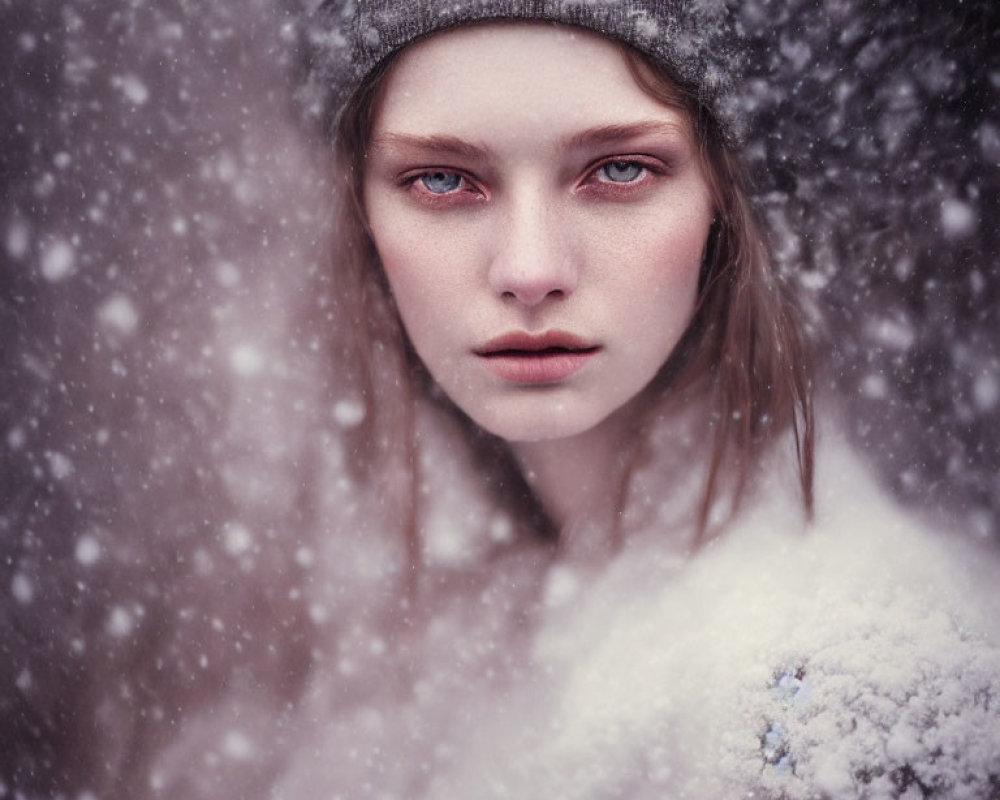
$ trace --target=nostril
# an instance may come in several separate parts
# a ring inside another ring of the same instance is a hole
[[[561,299],[567,296],[565,291],[561,289],[553,289],[535,296],[533,301],[527,293],[519,292],[515,290],[505,290],[501,292],[500,296],[503,301],[520,301],[532,304],[548,299]]]

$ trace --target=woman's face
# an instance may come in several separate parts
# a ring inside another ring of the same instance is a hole
[[[363,181],[364,204],[374,241],[404,325],[416,351],[442,390],[481,427],[513,443],[575,436],[600,424],[641,393],[671,354],[693,314],[701,260],[714,212],[686,113],[653,99],[636,84],[618,47],[599,36],[563,27],[528,23],[473,26],[435,35],[403,51],[380,88]]]

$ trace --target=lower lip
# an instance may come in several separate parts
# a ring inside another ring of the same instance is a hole
[[[564,380],[580,370],[597,351],[596,349],[574,351],[506,353],[498,354],[482,355],[488,369],[505,381],[520,384],[553,384]]]

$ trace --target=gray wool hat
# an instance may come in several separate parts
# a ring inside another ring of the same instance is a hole
[[[705,110],[715,119],[726,142],[738,145],[743,133],[738,102],[733,92],[742,59],[740,42],[724,0],[327,0],[305,20],[303,30],[308,72],[301,96],[311,114],[321,119],[328,133],[332,131],[347,100],[366,77],[384,61],[420,37],[459,25],[494,20],[537,20],[579,26],[624,43],[642,53],[684,87],[693,92]]]

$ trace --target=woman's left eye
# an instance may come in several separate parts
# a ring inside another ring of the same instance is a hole
[[[459,174],[442,170],[438,170],[421,174],[418,179],[424,188],[432,194],[439,195],[448,194],[457,191],[462,185],[463,179]]]
[[[645,165],[636,161],[619,160],[607,162],[596,169],[597,179],[602,182],[611,183],[630,183],[636,181],[644,175],[647,169]]]

